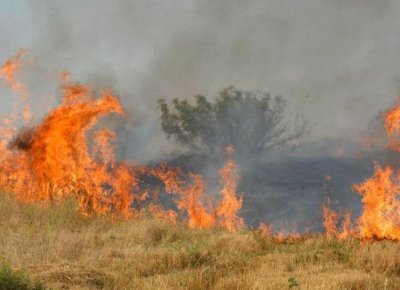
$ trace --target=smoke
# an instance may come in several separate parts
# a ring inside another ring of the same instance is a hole
[[[374,122],[378,113],[393,104],[399,91],[400,65],[400,41],[397,35],[400,25],[400,2],[392,0],[363,0],[235,1],[227,0],[211,1],[164,1],[160,0],[138,1],[27,1],[0,2],[0,58],[4,60],[19,48],[28,48],[33,58],[33,63],[24,74],[24,81],[32,92],[32,102],[35,112],[40,116],[49,108],[48,104],[56,102],[58,74],[63,68],[71,71],[74,80],[91,83],[97,88],[109,87],[118,94],[132,118],[123,124],[115,120],[115,126],[122,135],[123,152],[130,158],[145,161],[161,158],[175,148],[160,132],[156,102],[159,98],[187,98],[199,93],[213,98],[223,88],[233,85],[243,90],[258,90],[283,95],[289,104],[291,116],[303,115],[309,125],[309,139],[314,145],[327,138],[354,141]],[[12,106],[11,97],[0,98],[1,112],[11,111]],[[331,148],[329,154],[340,148]],[[2,97],[7,93],[0,91]]]
[[[156,100],[161,97],[188,97],[199,93],[214,97],[220,89],[230,85],[249,90],[257,89],[286,96],[292,106],[292,111],[308,116],[312,138],[352,136],[362,130],[374,114],[392,104],[397,94],[399,69],[397,64],[400,42],[396,36],[400,23],[397,16],[400,8],[398,1],[318,1],[314,0],[290,1],[157,1],[42,1],[23,1],[11,4],[2,3],[2,60],[20,46],[31,50],[35,60],[35,73],[30,84],[41,96],[55,93],[38,88],[36,79],[62,69],[70,69],[75,79],[114,88],[121,96],[124,103],[142,126],[140,137],[148,140],[133,147],[140,152],[148,151],[148,157],[163,149],[164,142],[157,148],[139,148],[152,139],[157,130],[154,119],[158,117],[156,110]]]

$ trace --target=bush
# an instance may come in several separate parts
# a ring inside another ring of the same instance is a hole
[[[33,284],[29,279],[27,275],[23,273],[14,271],[8,266],[3,264],[4,265],[0,265],[0,290],[39,290],[44,289],[46,288],[39,283],[37,283]]]
[[[273,148],[288,144],[296,140],[302,136],[305,130],[305,126],[303,122],[298,123],[291,130],[285,121],[286,114],[286,103],[283,97],[272,97],[267,93],[256,91],[243,91],[230,87],[221,91],[219,95],[214,102],[210,102],[203,96],[194,96],[194,104],[186,100],[173,99],[171,107],[164,98],[159,100],[159,108],[161,112],[161,127],[165,134],[194,153],[207,154],[220,154],[223,149],[230,145],[234,145],[236,154],[247,158],[257,156]]]

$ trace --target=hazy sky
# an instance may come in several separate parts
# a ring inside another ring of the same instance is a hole
[[[75,1],[12,1],[0,0],[0,60],[4,60],[20,48],[28,48],[35,62],[24,77],[35,94],[34,101],[45,107],[42,96],[55,93],[55,71],[69,69],[76,80],[112,87],[121,97],[123,102],[138,120],[155,120],[156,100],[161,97],[187,97],[200,93],[212,97],[222,88],[232,85],[242,89],[258,89],[285,96],[289,101],[291,114],[303,114],[310,124],[311,138],[352,136],[365,129],[374,117],[396,101],[400,86],[400,2],[393,0],[259,0],[253,1],[209,0]],[[150,140],[155,131],[154,122],[142,122],[141,131],[146,132],[142,146]],[[2,89],[1,112],[11,109]]]

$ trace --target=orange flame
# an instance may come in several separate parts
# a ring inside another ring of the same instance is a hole
[[[237,216],[237,212],[240,210],[243,201],[242,197],[236,197],[236,193],[237,185],[239,178],[237,174],[236,175],[237,166],[233,159],[231,158],[234,150],[232,145],[226,148],[226,153],[228,156],[228,160],[223,168],[219,172],[221,177],[220,182],[223,186],[221,191],[222,199],[216,211],[216,214],[222,227],[227,229],[229,231],[234,231],[243,227],[244,223],[243,219]]]
[[[108,213],[131,217],[135,214],[134,203],[146,200],[149,195],[149,189],[141,189],[140,182],[140,175],[151,175],[163,181],[166,192],[177,197],[175,201],[178,208],[187,213],[189,227],[198,228],[209,228],[217,225],[232,232],[244,226],[244,222],[237,214],[242,204],[242,197],[236,198],[236,191],[238,178],[235,172],[237,165],[232,159],[233,147],[227,148],[228,160],[225,166],[220,170],[222,190],[222,198],[218,206],[214,207],[205,192],[206,185],[201,176],[193,174],[183,174],[179,168],[170,168],[165,164],[153,168],[116,160],[114,154],[114,145],[118,139],[115,132],[105,128],[94,133],[93,146],[88,139],[88,132],[99,119],[111,114],[127,116],[118,98],[106,89],[98,96],[94,95],[89,85],[69,84],[69,74],[63,73],[61,77],[63,96],[61,104],[50,112],[38,125],[18,131],[14,128],[0,128],[1,139],[0,148],[0,189],[14,193],[15,197],[26,202],[43,201],[53,203],[69,198],[75,198],[79,204],[79,210],[83,215],[102,214]],[[15,80],[15,76],[22,64],[21,58],[26,52],[22,52],[9,60],[0,70],[0,77],[5,79],[10,88],[19,92],[24,98],[26,90],[24,86]],[[173,222],[177,221],[178,213],[164,208],[157,204],[150,204],[148,208],[154,215],[168,219]],[[208,206],[203,205],[208,199]]]
[[[271,236],[272,232],[272,227],[271,225],[267,225],[263,223],[260,223],[259,227],[258,229],[261,234],[262,237],[266,238],[270,236]]]
[[[17,54],[6,61],[0,68],[0,79],[3,79],[8,86],[22,98],[25,103],[29,96],[29,94],[26,88],[23,84],[16,80],[16,74],[18,74],[20,70],[26,62],[22,61],[22,58],[27,55],[27,51],[21,49]],[[22,114],[24,121],[28,121],[32,118],[32,114],[27,104],[24,104]]]
[[[344,213],[340,212],[338,213],[330,209],[330,203],[329,198],[325,204],[322,208],[323,219],[323,223],[325,230],[325,236],[329,239],[334,237],[340,240],[343,240],[352,237],[356,237],[358,232],[354,227],[352,222],[351,215],[350,211],[345,211]]]
[[[338,235],[338,239],[341,240],[343,240],[351,237],[355,237],[357,232],[356,231],[352,223],[351,217],[351,213],[348,211],[345,212],[345,213],[341,231]]]
[[[125,164],[115,164],[113,170],[108,170],[103,161],[96,161],[90,156],[87,144],[86,135],[87,130],[101,117],[111,113],[124,114],[121,104],[110,92],[106,91],[96,100],[86,85],[64,86],[64,94],[63,103],[46,117],[43,122],[26,133],[21,133],[14,138],[14,145],[8,153],[8,157],[0,165],[3,173],[0,184],[2,188],[14,192],[18,198],[27,201],[41,200],[46,201],[52,201],[61,200],[71,196],[79,197],[82,212],[87,214],[91,211],[102,213],[116,210],[126,215],[130,215],[130,205],[134,198],[129,194],[130,188],[135,186],[136,182],[130,168]],[[105,144],[99,144],[97,148],[102,148],[102,159],[108,158],[107,162],[111,162],[113,157],[105,148]],[[111,189],[104,186],[105,182]]]
[[[359,220],[359,227],[360,237],[364,239],[385,239],[400,240],[400,174],[392,166],[382,167],[378,164],[375,164],[375,172],[373,176],[362,183],[354,185],[354,189],[362,195],[362,201],[364,208],[363,212]],[[400,103],[386,112],[384,120],[388,139],[387,147],[395,151],[400,152],[400,144],[398,140],[400,129]]]
[[[152,169],[152,174],[162,180],[166,187],[166,191],[172,194],[176,194],[180,197],[176,202],[178,208],[187,212],[188,218],[188,226],[194,228],[210,228],[217,225],[227,230],[232,232],[244,227],[244,222],[242,218],[238,217],[237,213],[240,209],[242,204],[242,197],[236,197],[236,193],[238,178],[236,174],[237,166],[231,157],[233,153],[233,147],[229,146],[226,150],[228,157],[226,164],[219,172],[221,178],[220,182],[223,187],[221,191],[222,198],[215,210],[211,204],[207,208],[203,203],[205,198],[204,194],[205,190],[205,184],[200,175],[188,174],[193,181],[191,185],[188,185],[179,177],[182,176],[181,170],[168,168],[165,164],[158,168]]]
[[[376,165],[374,176],[370,178],[363,183],[354,186],[355,190],[359,192],[363,196],[362,200],[364,207],[363,215],[360,218],[360,234],[362,238],[368,238],[387,239],[400,240],[400,198],[399,194],[400,190],[399,184],[399,175],[394,175],[392,167],[383,168],[378,165]]]
[[[331,210],[330,210],[328,206],[324,206],[323,209],[323,218],[324,222],[323,222],[325,229],[325,233],[328,238],[330,238],[338,235],[337,222],[337,213]]]
[[[358,219],[356,225],[352,224],[350,212],[346,212],[342,220],[342,225],[340,229],[338,227],[340,215],[335,212],[330,210],[328,206],[323,206],[323,213],[325,230],[328,237],[336,237],[340,239],[345,239],[349,237],[357,237],[363,239],[381,239],[400,240],[400,172],[396,171],[392,166],[382,167],[376,163],[374,175],[362,183],[353,185],[353,188],[362,196],[363,210],[361,215]],[[400,103],[386,112],[384,120],[388,139],[387,147],[391,149],[400,152],[400,144],[398,140],[400,131]]]
[[[23,96],[29,95],[28,94],[26,88],[23,84],[17,81],[15,77],[16,75],[20,70],[24,63],[21,58],[26,55],[28,51],[22,50],[17,53],[17,54],[6,61],[0,68],[0,79],[4,79],[4,80],[7,84],[13,91],[17,92]]]
[[[205,188],[205,184],[201,176],[192,174],[189,176],[193,181],[192,185],[188,185],[181,179],[182,173],[179,168],[171,169],[165,164],[164,164],[158,168],[154,168],[152,171],[153,175],[159,178],[162,180],[168,193],[178,195],[179,198],[176,202],[178,208],[187,212],[188,216],[188,225],[192,228],[209,228],[215,225],[215,218],[212,213],[209,213],[203,205],[202,201]]]
[[[388,137],[389,141],[388,143],[388,147],[395,151],[400,151],[400,145],[398,141],[400,126],[400,102],[398,105],[391,109],[386,112],[385,119],[385,127]]]

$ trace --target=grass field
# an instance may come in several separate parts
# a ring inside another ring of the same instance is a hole
[[[70,202],[50,207],[38,204],[29,205],[16,202],[6,194],[0,195],[0,289],[10,289],[9,282],[22,279],[26,289],[210,289],[400,289],[400,243],[385,241],[362,243],[356,240],[337,241],[327,239],[321,235],[314,235],[304,240],[280,243],[272,238],[264,238],[257,230],[247,230],[231,233],[220,230],[192,230],[182,225],[173,225],[146,215],[130,220],[112,221],[108,218],[97,218],[85,219],[76,213],[74,203]],[[23,289],[17,286],[13,289]]]

